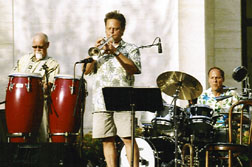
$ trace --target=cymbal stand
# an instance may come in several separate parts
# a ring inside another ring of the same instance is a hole
[[[174,100],[173,98],[174,104],[174,109],[173,107],[174,111],[174,121],[175,131],[174,129],[175,135],[175,167],[179,166],[178,165],[178,131],[177,116],[178,118],[177,113],[177,109],[176,102],[178,98],[180,91],[179,87],[178,89],[177,87],[175,94],[173,96]]]

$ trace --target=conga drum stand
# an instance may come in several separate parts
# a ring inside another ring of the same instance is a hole
[[[102,89],[103,92],[106,109],[106,110],[111,111],[131,111],[131,129],[132,127],[131,134],[131,150],[132,148],[131,155],[131,159],[130,166],[133,167],[134,161],[134,152],[135,130],[135,111],[150,111],[152,112],[159,111],[163,110],[163,105],[162,101],[161,92],[159,88],[143,88],[123,87],[106,87]]]

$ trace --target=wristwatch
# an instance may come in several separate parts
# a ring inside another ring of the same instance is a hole
[[[120,52],[116,50],[114,53],[114,54],[116,57],[119,56]]]

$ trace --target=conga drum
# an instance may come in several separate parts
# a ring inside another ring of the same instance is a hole
[[[51,104],[51,110],[49,113],[49,122],[50,134],[51,142],[56,143],[69,143],[74,142],[78,133],[80,126],[80,108],[81,108],[80,104],[81,97],[82,95],[78,96],[80,97],[77,103],[77,99],[79,87],[79,83],[80,79],[79,78],[75,78],[70,75],[56,75],[54,78],[54,82],[51,94],[52,103]]]
[[[9,75],[9,81],[8,86],[6,92],[6,102],[5,107],[6,117],[6,121],[8,132],[8,142],[30,142],[32,134],[37,133],[41,122],[43,111],[43,92],[42,77],[40,74],[24,73],[13,73]]]

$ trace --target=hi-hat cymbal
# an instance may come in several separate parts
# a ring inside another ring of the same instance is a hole
[[[179,91],[178,95],[178,99],[185,100],[191,100],[196,98],[201,95],[203,89],[202,86],[199,81],[190,75],[188,75],[188,74],[176,71],[167,71],[169,72],[165,72],[159,75],[157,79],[157,84],[161,91],[170,96],[174,96],[175,95],[177,89]]]

